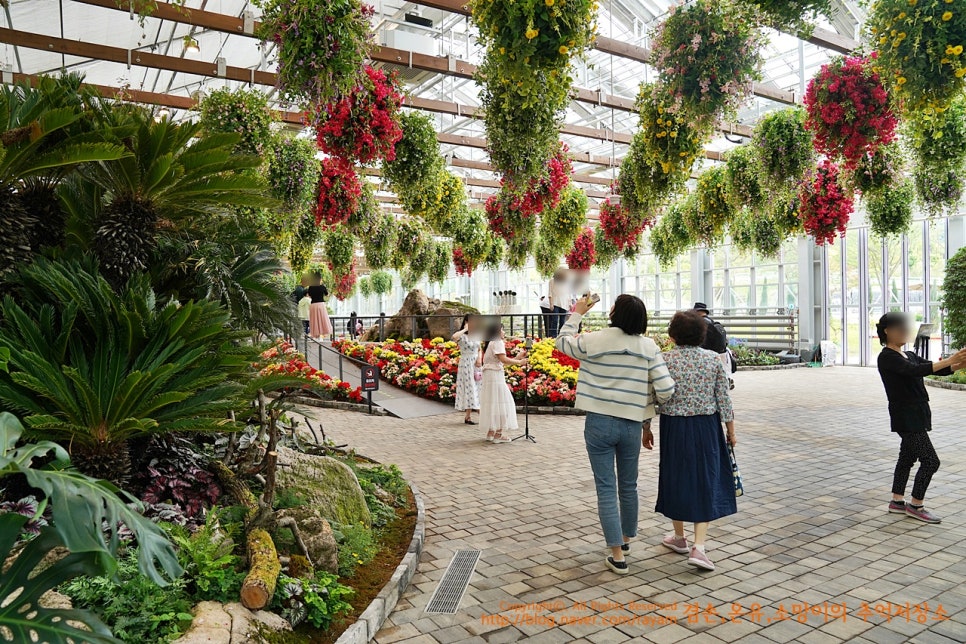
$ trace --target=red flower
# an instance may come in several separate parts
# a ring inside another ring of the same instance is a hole
[[[627,248],[633,246],[638,240],[643,232],[654,224],[654,218],[647,213],[633,214],[621,204],[613,205],[608,199],[600,205],[599,222],[605,237],[616,245],[618,250],[622,252]]]
[[[334,285],[333,292],[338,300],[343,301],[350,297],[357,280],[355,262],[354,258],[349,268],[345,273],[339,273],[334,270],[331,264],[328,266],[333,273]]]
[[[573,248],[566,256],[566,261],[569,268],[575,270],[590,270],[596,259],[594,232],[591,228],[585,228],[575,240]]]
[[[361,194],[361,185],[360,180],[352,165],[344,160],[336,157],[329,157],[322,160],[316,212],[316,225],[326,224],[333,225],[347,221],[350,216],[357,208]]]
[[[813,236],[818,244],[833,243],[836,236],[844,235],[853,207],[853,200],[851,196],[843,192],[838,182],[838,166],[826,159],[819,167],[813,180],[803,183],[800,188],[800,207],[799,216],[806,232]]]
[[[462,275],[471,276],[473,271],[477,266],[471,262],[464,252],[462,248],[458,246],[454,246],[452,254],[453,258],[453,262],[457,275]]]

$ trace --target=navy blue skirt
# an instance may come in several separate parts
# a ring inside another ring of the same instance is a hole
[[[656,511],[673,520],[689,522],[709,522],[737,512],[733,474],[723,429],[718,415],[689,416],[669,416],[661,414],[659,436],[659,478]]]

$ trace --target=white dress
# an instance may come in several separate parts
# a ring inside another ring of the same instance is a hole
[[[474,410],[480,410],[480,399],[481,381],[477,381],[474,376],[476,360],[481,348],[481,339],[464,333],[458,340],[460,355],[456,380],[456,387],[455,406],[457,411]]]
[[[501,340],[495,340],[488,343],[483,360],[483,375],[480,411],[480,425],[483,430],[495,432],[518,429],[516,413],[516,405],[505,377],[504,367],[497,355],[506,353],[505,343]]]

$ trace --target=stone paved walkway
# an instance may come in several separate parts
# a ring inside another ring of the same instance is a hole
[[[943,463],[930,488],[929,507],[945,518],[941,526],[929,526],[886,512],[898,442],[889,432],[884,395],[874,369],[836,368],[740,373],[734,397],[738,423],[738,456],[747,492],[738,502],[739,514],[712,524],[707,549],[718,570],[701,574],[659,544],[670,524],[652,511],[656,492],[657,452],[642,454],[640,533],[628,557],[633,574],[621,578],[603,568],[605,553],[596,514],[594,488],[582,441],[582,417],[531,417],[531,429],[540,443],[484,444],[475,430],[463,425],[458,415],[419,419],[366,418],[353,413],[318,410],[329,436],[381,461],[397,463],[425,495],[428,516],[426,549],[413,584],[377,638],[378,644],[473,642],[761,642],[936,642],[966,642],[966,393],[931,389],[936,429],[931,433]],[[455,549],[480,548],[483,556],[457,615],[427,615],[423,610]],[[846,605],[846,619],[793,611],[826,602]],[[928,612],[902,612],[906,606],[928,602]],[[940,603],[949,619],[936,619]]]

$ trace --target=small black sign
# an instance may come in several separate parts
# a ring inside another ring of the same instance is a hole
[[[364,392],[379,391],[379,373],[376,367],[371,365],[361,367],[361,390]]]

